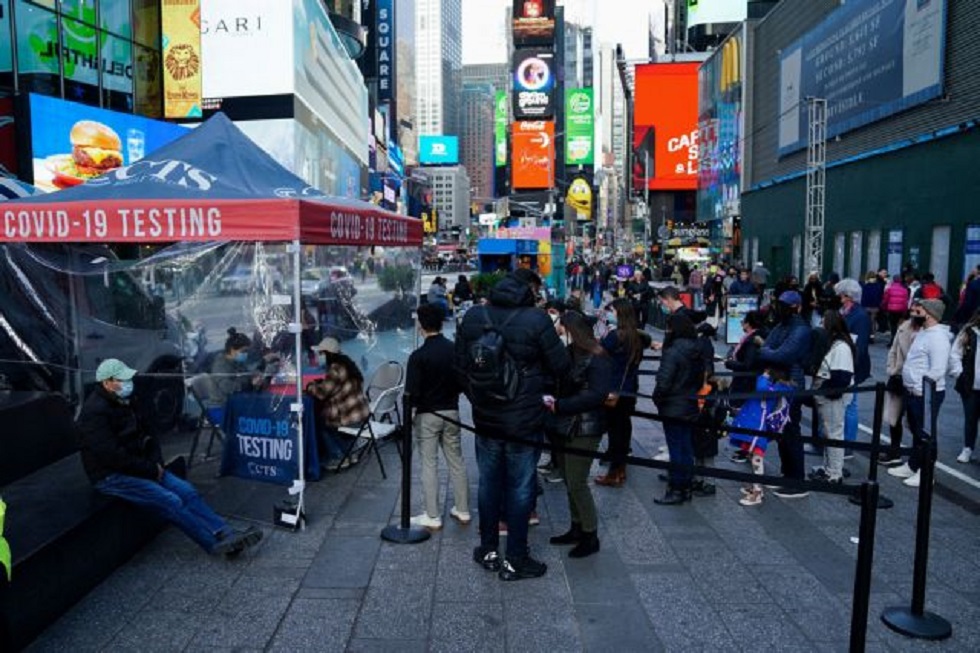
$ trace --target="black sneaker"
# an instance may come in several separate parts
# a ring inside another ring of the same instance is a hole
[[[510,581],[525,579],[536,578],[543,576],[547,570],[547,564],[535,560],[528,555],[522,558],[511,560],[504,560],[499,569],[498,575],[501,580]]]
[[[886,452],[881,452],[878,457],[878,464],[887,467],[893,467],[902,464],[903,460],[901,455],[893,454]]]
[[[215,547],[214,554],[224,554],[226,557],[233,558],[241,554],[244,550],[253,546],[259,543],[263,537],[263,532],[254,526],[250,526],[245,531],[235,532],[221,540]]]
[[[827,481],[831,478],[824,467],[815,467],[808,475],[808,479],[815,481]]]
[[[746,451],[738,450],[733,453],[730,458],[731,462],[736,463],[745,463],[749,462],[749,455]]]
[[[486,571],[496,572],[501,570],[501,559],[497,551],[484,549],[483,547],[475,547],[473,554],[473,561],[481,565]]]
[[[780,487],[773,490],[773,494],[784,499],[791,499],[806,498],[810,494],[808,490],[788,487]]]
[[[692,495],[702,497],[714,496],[716,494],[717,490],[715,485],[702,479],[692,482],[691,491]]]

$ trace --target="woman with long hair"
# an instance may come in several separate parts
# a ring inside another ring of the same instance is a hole
[[[962,400],[964,412],[964,441],[963,448],[955,461],[965,464],[970,462],[976,443],[978,432],[978,420],[980,420],[980,373],[976,370],[980,360],[977,356],[977,347],[980,336],[980,310],[977,310],[956,338],[951,349],[949,369],[951,375],[956,377],[955,388]]]
[[[851,385],[854,376],[856,349],[842,315],[837,311],[825,311],[823,318],[823,326],[827,334],[830,347],[823,359],[814,378],[813,389],[828,391],[827,394],[818,394],[814,398],[821,427],[828,441],[844,441],[844,390]],[[843,477],[844,448],[829,445],[823,449],[823,465],[814,469],[809,476],[813,480],[821,480],[841,484]]]
[[[222,353],[215,357],[211,367],[212,392],[208,399],[208,403],[223,410],[228,399],[232,394],[252,389],[261,385],[263,377],[258,371],[250,370],[249,363],[249,353],[253,342],[244,334],[232,327],[227,330],[228,335]]]
[[[878,463],[887,467],[893,467],[901,465],[903,461],[900,450],[903,437],[903,419],[905,410],[904,399],[904,387],[902,379],[902,370],[908,353],[918,330],[907,317],[898,326],[889,348],[886,365],[887,380],[883,416],[884,420],[889,426],[889,436],[891,441],[887,448],[879,454]]]
[[[640,330],[635,311],[629,299],[621,298],[613,301],[606,308],[605,317],[610,329],[600,343],[611,359],[611,392],[606,407],[609,434],[607,452],[610,457],[607,473],[596,477],[595,482],[599,485],[611,487],[621,487],[626,479],[626,460],[630,447],[632,435],[631,416],[635,409],[638,386],[638,372],[644,350],[651,346],[652,338],[644,331]]]
[[[584,317],[576,311],[566,311],[562,316],[557,327],[559,334],[568,345],[572,361],[572,373],[558,380],[557,397],[545,397],[546,407],[557,416],[556,425],[564,436],[564,446],[595,452],[606,428],[605,400],[610,390],[610,361],[605,351],[594,338],[592,328]],[[552,544],[576,544],[568,556],[574,558],[584,557],[599,551],[596,509],[587,481],[593,458],[565,453],[561,458],[572,524],[566,533],[550,538]]]

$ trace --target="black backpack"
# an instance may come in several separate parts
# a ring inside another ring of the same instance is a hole
[[[831,347],[831,343],[828,332],[823,327],[811,327],[811,345],[806,358],[803,363],[803,371],[806,376],[815,376],[819,370],[823,361]]]
[[[468,351],[467,384],[469,388],[469,397],[474,403],[489,402],[512,402],[517,396],[520,384],[520,368],[508,350],[501,331],[520,311],[515,310],[498,326],[491,320],[489,308],[483,307],[485,323],[482,335],[470,345]]]

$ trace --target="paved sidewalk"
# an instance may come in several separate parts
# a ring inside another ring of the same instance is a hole
[[[463,528],[444,515],[445,528],[421,545],[393,545],[379,539],[381,528],[398,517],[400,468],[393,445],[382,449],[390,476],[383,481],[373,459],[309,487],[307,530],[295,534],[269,527],[273,503],[284,496],[283,488],[214,477],[215,463],[194,467],[194,477],[220,511],[239,523],[254,520],[264,525],[266,540],[238,561],[209,558],[176,530],[170,528],[42,634],[30,651],[453,651],[847,651],[859,509],[840,497],[823,494],[789,502],[768,495],[760,507],[740,507],[736,483],[721,482],[719,494],[681,507],[659,507],[651,499],[663,490],[653,470],[633,469],[624,489],[594,488],[600,515],[601,553],[583,560],[568,560],[565,547],[550,547],[546,538],[565,529],[569,519],[562,485],[547,484],[539,506],[543,524],[530,530],[533,551],[550,565],[544,578],[505,584],[475,565],[469,556],[477,543],[476,522]],[[971,651],[980,639],[980,526],[974,513],[939,496],[935,502],[927,607],[953,622],[953,638],[940,643],[913,642],[889,631],[878,620],[883,606],[908,604],[911,594],[915,495],[884,474],[883,492],[897,501],[894,509],[880,512],[867,649],[874,651]],[[659,426],[638,420],[633,453],[650,457],[664,441]],[[471,435],[464,438],[474,505],[477,477]],[[849,463],[857,479],[865,472],[861,459]],[[441,492],[446,493],[449,481],[443,468]],[[417,481],[413,488],[415,509],[419,506]],[[734,467],[723,454],[719,465]]]

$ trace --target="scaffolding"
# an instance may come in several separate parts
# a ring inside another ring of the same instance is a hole
[[[808,266],[807,271],[823,272],[824,254],[825,196],[827,108],[827,99],[810,97],[806,99],[808,114],[808,138],[806,184],[806,218],[804,240],[804,260]]]

